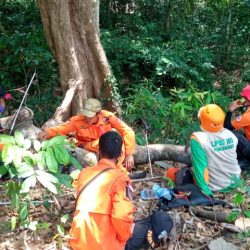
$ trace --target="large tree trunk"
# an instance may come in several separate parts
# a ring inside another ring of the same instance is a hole
[[[65,121],[70,115],[80,113],[82,109],[83,102],[90,97],[97,98],[101,97],[105,100],[110,100],[107,104],[108,108],[115,110],[119,107],[110,99],[111,87],[109,83],[104,84],[105,79],[111,76],[110,68],[104,51],[100,41],[95,18],[95,6],[93,0],[38,0],[42,20],[48,43],[51,50],[59,65],[61,87],[65,96],[63,103],[57,110],[54,116],[54,121],[51,125]]]

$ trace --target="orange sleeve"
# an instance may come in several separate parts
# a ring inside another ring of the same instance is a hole
[[[127,179],[128,177],[124,175],[124,176],[121,177],[114,183],[112,193],[112,204],[113,204],[111,216],[112,223],[117,233],[117,239],[122,242],[128,241],[127,240],[131,237],[132,233],[133,216],[132,216],[134,209],[132,202],[130,201],[128,197],[126,197]]]
[[[90,142],[86,142],[88,143],[84,144],[84,149],[88,151],[96,152],[96,154],[99,150],[99,139],[97,139]]]
[[[75,129],[74,122],[70,120],[65,123],[61,125],[59,125],[55,127],[50,128],[46,128],[45,130],[48,134],[50,139],[51,138],[54,137],[58,135],[67,135],[71,132],[75,132]]]
[[[132,128],[131,129],[128,125],[113,114],[109,117],[109,118],[111,126],[117,130],[121,135],[123,137],[125,149],[125,153],[126,155],[135,153],[135,134]]]
[[[242,115],[233,120],[232,121],[231,123],[234,128],[238,130],[239,129],[243,128],[250,125],[250,112],[247,112]]]

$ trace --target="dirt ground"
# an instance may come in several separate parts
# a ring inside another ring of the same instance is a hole
[[[33,190],[31,196],[33,201],[40,201],[44,203],[37,203],[31,206],[30,219],[40,222],[47,222],[46,227],[33,231],[19,228],[11,232],[11,225],[10,221],[11,217],[16,215],[8,204],[4,203],[9,201],[5,195],[3,186],[5,182],[1,181],[0,182],[0,250],[46,250],[59,249],[64,250],[69,249],[66,237],[58,233],[57,225],[60,223],[60,218],[65,214],[69,214],[69,220],[63,225],[65,229],[64,235],[67,235],[72,218],[74,207],[74,189],[64,188],[58,197],[50,197],[41,189],[37,188]],[[218,222],[207,218],[203,218],[195,214],[192,209],[182,207],[177,209],[173,209],[169,212],[176,220],[176,232],[174,232],[172,240],[169,240],[156,249],[167,249],[171,250],[176,249],[190,249],[194,250],[207,249],[210,242],[218,238],[223,238],[226,242],[231,243],[240,250],[250,249],[250,238],[244,237],[239,237],[242,235],[235,232],[235,226],[226,222]],[[143,188],[150,188],[155,183],[165,185],[166,181],[161,179],[143,182],[141,181],[134,183],[134,203],[137,209],[134,215],[135,219],[141,219],[146,217],[154,211],[158,209],[158,200],[143,201],[139,196],[140,192]],[[195,209],[201,210],[218,214],[225,212],[229,214],[232,210],[232,195],[216,194],[216,197],[226,201],[228,206],[222,207],[221,205],[209,206],[197,206]],[[154,176],[164,176],[165,170],[159,166],[153,165]],[[149,173],[148,166],[145,165],[138,168],[145,170]],[[247,185],[250,186],[249,176],[247,180]],[[250,205],[250,200],[248,195],[248,200]],[[42,201],[47,200],[47,202]]]

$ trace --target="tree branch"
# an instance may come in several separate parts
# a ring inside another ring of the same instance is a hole
[[[79,86],[82,84],[83,80],[81,79],[80,79],[76,81],[72,79],[70,79],[69,82],[69,88],[66,93],[63,101],[59,107],[57,109],[53,116],[53,118],[46,122],[43,126],[43,128],[54,126],[56,125],[64,122],[69,118],[70,114],[70,109],[71,103],[76,92]]]

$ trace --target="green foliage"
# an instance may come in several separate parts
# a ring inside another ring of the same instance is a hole
[[[69,234],[65,233],[67,232],[65,229],[65,225],[67,222],[69,218],[69,216],[70,215],[67,214],[63,215],[60,219],[60,221],[57,225],[57,232],[58,232],[53,238],[54,240],[59,237],[64,238],[68,238],[70,237]]]
[[[191,46],[183,41],[182,42],[165,45],[165,48],[161,49],[161,54],[159,58],[156,58],[156,75],[159,76],[161,81],[168,77],[175,80],[175,82],[181,86],[185,86],[185,84],[191,82],[201,86],[204,84],[208,85],[212,78],[212,70],[215,68],[212,64],[212,58],[211,54],[209,50],[205,48],[189,47]]]
[[[142,119],[149,125],[149,132],[148,134],[149,142],[160,143],[166,143],[171,142],[185,144],[191,133],[195,131],[200,130],[197,115],[199,108],[210,103],[217,103],[223,107],[227,99],[222,97],[220,93],[216,91],[200,91],[190,84],[188,89],[178,88],[172,88],[169,92],[165,91],[163,87],[157,88],[151,83],[146,82],[136,85],[130,89],[130,96],[123,99],[124,107],[124,115],[126,120],[136,128],[136,135],[137,143],[143,145],[145,144],[144,127],[141,121]]]
[[[230,192],[234,194],[232,200],[233,204],[238,208],[232,211],[229,215],[227,219],[230,222],[234,222],[237,218],[242,217],[250,218],[249,205],[248,201],[250,192],[249,193],[249,188],[246,184],[245,180],[241,179],[237,177],[232,177],[232,184],[228,187],[223,189],[222,192]],[[250,232],[246,231],[241,235],[245,234],[244,235],[249,233]]]
[[[115,76],[105,79],[105,83],[110,85],[112,90],[111,95],[118,103],[122,103],[126,109],[138,101],[136,92],[136,84],[140,82],[145,89],[160,89],[158,94],[169,101],[171,105],[162,100],[158,103],[167,105],[159,111],[157,115],[164,115],[158,120],[148,121],[151,125],[150,141],[158,142],[167,137],[172,141],[183,143],[191,131],[198,128],[196,124],[196,110],[201,103],[194,95],[191,101],[196,107],[188,103],[184,93],[191,96],[195,93],[207,93],[205,99],[213,93],[220,91],[220,98],[210,98],[225,108],[229,101],[226,97],[236,98],[241,88],[249,79],[249,20],[248,16],[249,2],[240,0],[226,1],[172,1],[166,0],[158,2],[146,0],[130,1],[103,0],[100,10],[100,23],[102,43]],[[58,73],[58,68],[46,44],[44,33],[36,1],[32,0],[3,0],[0,4],[0,69],[0,84],[7,89],[26,86],[34,71],[38,73],[38,82],[32,86],[26,103],[34,110],[36,121],[40,124],[47,120],[52,114],[61,99],[57,93]],[[17,100],[21,100],[23,93],[13,92],[15,101],[10,102],[10,109],[19,106]],[[170,89],[185,90],[180,92],[184,101],[177,97],[178,101],[173,101],[174,95]],[[144,137],[141,132],[141,126],[137,130],[137,139],[140,144],[144,144]],[[166,126],[166,116],[164,108],[169,115],[171,121],[165,129],[160,126]],[[134,125],[137,118],[129,118],[125,109],[126,119],[131,120]],[[142,107],[132,113],[140,114]],[[204,99],[203,103],[209,102]]]
[[[36,1],[32,0],[23,1],[19,0],[2,0],[0,3],[0,55],[0,86],[8,90],[24,87],[28,84],[34,72],[37,72],[37,79],[30,89],[26,105],[33,109],[37,122],[41,124],[48,120],[52,115],[55,108],[59,103],[61,98],[55,95],[53,89],[58,86],[59,78],[57,70],[57,66],[49,50],[46,42],[38,8]],[[15,99],[9,102],[9,110],[18,107],[23,96],[23,92],[11,92]]]
[[[118,87],[123,99],[124,113],[125,118],[137,129],[137,143],[145,144],[144,137],[141,132],[143,126],[138,126],[136,121],[141,117],[146,117],[146,121],[150,124],[151,130],[149,137],[150,142],[165,142],[167,138],[179,143],[185,143],[186,139],[193,130],[199,129],[196,116],[199,107],[210,102],[218,104],[225,109],[230,101],[234,98],[238,98],[240,90],[249,80],[249,35],[247,31],[250,23],[247,17],[249,6],[248,1],[206,1],[202,3],[198,1],[165,1],[157,2],[146,0],[138,0],[134,6],[132,2],[105,0],[101,9],[101,38],[108,58],[118,82]],[[157,89],[160,96],[159,102],[162,107],[154,113],[155,109],[149,106],[155,102]],[[175,95],[173,89],[178,90]],[[168,115],[163,113],[165,109]],[[164,97],[169,101],[162,100]]]
[[[245,239],[250,237],[250,230],[247,230],[238,234],[238,238],[241,240],[245,240]]]
[[[144,128],[142,120],[146,122],[150,128],[148,138],[150,142],[154,141],[156,142],[165,137],[165,129],[167,125],[167,120],[169,116],[170,112],[170,108],[169,104],[168,99],[163,97],[161,93],[159,88],[154,87],[152,83],[143,83],[130,90],[132,95],[122,101],[127,104],[124,110],[124,115],[126,120],[136,128],[136,139],[139,144],[145,144],[144,137]]]
[[[104,46],[107,52],[108,57],[113,58],[110,62],[115,73],[122,81],[119,88],[122,93],[127,89],[126,83],[136,81],[143,81],[146,77],[154,82],[163,84],[164,86],[173,85],[184,86],[189,82],[204,86],[204,84],[208,86],[212,79],[212,71],[214,67],[211,62],[212,58],[211,54],[208,49],[202,48],[190,48],[190,45],[183,41],[181,42],[177,42],[159,43],[159,37],[144,37],[143,34],[138,38],[132,38],[128,35],[116,36],[112,37],[111,33],[105,30],[102,35],[103,36]]]
[[[3,164],[0,168],[0,177],[8,173],[11,179],[6,185],[7,194],[11,201],[12,208],[17,210],[19,214],[19,218],[14,217],[11,224],[13,229],[15,228],[18,220],[20,225],[31,230],[36,230],[37,223],[30,221],[29,216],[30,198],[29,196],[30,190],[39,184],[50,193],[55,194],[59,193],[61,184],[71,188],[72,177],[61,173],[59,169],[59,164],[67,165],[70,163],[80,169],[82,168],[80,164],[64,147],[69,145],[65,137],[61,136],[54,137],[53,139],[43,142],[43,148],[39,141],[33,141],[33,143],[28,139],[24,139],[23,135],[18,131],[15,131],[14,136],[0,135],[0,141],[5,142],[2,153],[2,160]]]
[[[116,104],[121,105],[121,97],[119,93],[117,80],[116,79],[113,74],[109,76],[107,76],[104,80],[104,86],[102,87],[107,87],[105,88],[110,89],[110,98],[108,99],[102,100],[105,106],[106,102],[107,102],[112,100],[116,102]]]
[[[245,181],[242,179],[234,176],[231,178],[232,182],[229,186],[221,190],[220,192],[232,192],[236,189],[238,188],[242,190],[247,190],[248,188],[247,186],[246,188]]]
[[[218,71],[217,66],[221,70],[227,69],[234,70],[242,69],[245,81],[248,79],[247,74],[249,67],[249,35],[246,30],[249,30],[249,22],[247,16],[249,4],[245,1],[228,1],[228,4],[222,4],[222,1],[212,2],[205,2],[201,5],[199,1],[189,1],[193,4],[190,4],[186,1],[164,1],[157,3],[150,1],[137,1],[134,7],[132,3],[115,2],[111,1],[104,1],[101,11],[102,39],[104,47],[116,76],[121,81],[119,90],[123,91],[127,88],[129,83],[138,82],[147,79],[156,83],[160,82],[168,87],[174,86],[183,87],[189,81],[201,88],[205,87],[209,88],[217,76]],[[132,13],[123,11],[130,6]],[[107,16],[112,19],[107,22]]]

